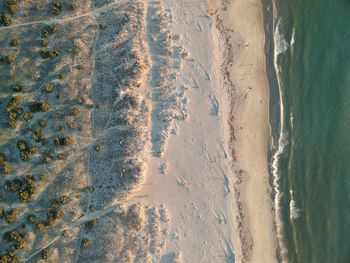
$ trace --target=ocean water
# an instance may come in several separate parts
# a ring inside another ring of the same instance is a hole
[[[278,181],[280,216],[283,238],[281,249],[284,259],[290,262],[303,263],[342,263],[350,262],[350,0],[275,0],[275,27],[279,26],[275,32],[275,46],[276,64],[282,96],[282,132],[278,145],[280,150],[275,162]]]

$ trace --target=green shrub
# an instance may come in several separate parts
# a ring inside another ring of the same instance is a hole
[[[59,75],[59,79],[61,80],[65,80],[67,76],[64,72],[61,72]]]
[[[2,163],[0,165],[0,173],[7,174],[9,174],[13,172],[13,168],[12,165],[6,162]]]
[[[14,47],[18,46],[19,42],[20,41],[16,38],[13,38],[10,43],[11,46]]]
[[[46,38],[45,38],[41,40],[41,46],[43,47],[47,47],[49,43],[48,39]]]
[[[10,65],[15,63],[16,59],[16,56],[13,54],[6,56],[6,60],[7,64],[11,64]]]
[[[52,7],[52,13],[56,15],[59,15],[61,13],[62,9],[62,7],[61,3],[54,3]]]
[[[44,88],[47,93],[51,93],[54,89],[54,85],[52,83],[49,83],[45,84]]]
[[[47,120],[43,119],[40,119],[39,122],[40,127],[45,127],[47,124]]]
[[[48,35],[52,35],[55,34],[58,30],[58,26],[54,24],[50,25],[45,26],[45,28],[43,30],[43,34],[46,38]]]
[[[12,208],[7,214],[5,218],[8,223],[11,224],[15,223],[16,222],[18,217],[20,213],[17,208]]]
[[[68,196],[61,196],[60,200],[61,204],[65,205],[69,203],[70,199]]]
[[[5,184],[5,188],[7,191],[16,192],[14,191],[19,191],[21,188],[23,184],[23,182],[19,179],[15,179],[11,181],[6,181]]]
[[[53,253],[51,249],[47,248],[46,248],[42,250],[41,255],[44,260],[46,260],[50,259],[53,255]]]
[[[91,241],[89,239],[85,238],[83,240],[82,238],[81,245],[83,249],[85,249],[89,248],[91,245]]]
[[[80,114],[80,112],[79,108],[74,107],[71,112],[72,112],[72,114],[76,116]]]
[[[21,1],[19,0],[6,0],[5,3],[6,1],[6,5],[10,5],[17,4]]]
[[[42,132],[41,128],[35,128],[34,131],[33,139],[38,142],[41,142],[46,140],[45,136],[42,133]]]
[[[38,231],[42,233],[46,233],[47,231],[47,224],[46,226],[45,222],[41,221],[37,223],[36,222],[36,227]]]
[[[4,207],[0,206],[0,219],[1,219],[5,216],[5,212]]]
[[[95,228],[98,222],[98,220],[99,219],[95,218],[91,220],[86,222],[85,225],[86,227],[90,229]]]
[[[40,53],[42,58],[45,59],[50,58],[54,58],[58,57],[61,53],[61,51],[59,50],[53,50],[51,51],[41,51]]]
[[[17,4],[14,4],[10,5],[7,7],[10,14],[15,14],[18,10],[18,5]]]
[[[101,147],[98,143],[96,146],[95,144],[95,150],[96,152],[100,152],[101,151]]]
[[[30,112],[25,112],[23,116],[24,120],[29,121],[33,118],[33,114]]]
[[[12,17],[10,14],[4,13],[6,14],[2,14],[0,18],[1,18],[1,23],[5,25],[6,26],[10,26],[12,23],[13,22]]]
[[[8,104],[6,109],[7,111],[8,112],[9,112],[19,105],[21,102],[22,104],[23,98],[19,96],[15,96],[11,98]]]
[[[42,174],[39,176],[39,180],[42,182],[45,182],[46,181],[48,177],[47,174]]]
[[[69,3],[68,6],[69,11],[74,11],[76,9],[76,5],[73,3]]]
[[[37,218],[36,215],[32,214],[29,214],[27,217],[27,219],[28,223],[33,224],[35,224],[37,222]]]
[[[6,155],[2,152],[0,152],[0,164],[1,164],[7,161]]]
[[[28,202],[33,200],[35,196],[36,192],[36,185],[35,178],[32,176],[27,175],[24,179],[24,183],[21,187],[20,191],[19,192],[19,198],[20,202]]]

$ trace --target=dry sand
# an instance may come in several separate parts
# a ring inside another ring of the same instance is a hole
[[[172,22],[168,29],[169,35],[176,36],[174,43],[186,51],[188,57],[181,60],[181,67],[172,69],[178,73],[171,85],[182,87],[184,94],[179,100],[186,102],[182,106],[186,117],[179,121],[175,119],[169,131],[162,138],[164,144],[161,153],[153,153],[147,163],[146,180],[140,189],[128,201],[156,206],[162,205],[168,211],[170,218],[169,226],[165,231],[167,235],[165,247],[161,262],[217,262],[242,262],[276,262],[276,241],[273,220],[272,202],[270,192],[267,156],[269,132],[268,113],[268,85],[265,65],[263,20],[261,2],[257,0],[224,2],[201,0],[197,2],[165,0],[160,1]],[[151,125],[159,128],[162,119],[153,118]],[[159,101],[152,96],[153,109],[159,108]],[[153,137],[152,144],[159,143]]]

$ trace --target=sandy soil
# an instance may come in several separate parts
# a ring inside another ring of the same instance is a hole
[[[172,16],[174,34],[179,35],[178,44],[188,51],[189,57],[181,62],[183,67],[175,83],[185,86],[187,103],[186,108],[188,118],[176,123],[175,136],[170,133],[167,145],[161,157],[153,155],[148,162],[146,181],[139,191],[129,200],[133,202],[137,200],[150,205],[163,205],[168,209],[170,216],[169,236],[161,262],[172,262],[172,258],[181,257],[184,262],[234,262],[234,257],[237,262],[276,262],[276,237],[273,222],[273,214],[268,177],[267,148],[269,135],[268,110],[268,87],[265,65],[263,20],[261,3],[257,0],[225,2],[219,4],[215,1],[210,2],[207,10],[207,1],[180,2],[168,0],[162,2]]]

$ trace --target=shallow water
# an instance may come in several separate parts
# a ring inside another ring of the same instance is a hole
[[[281,69],[281,83],[284,93],[284,111],[285,131],[287,144],[281,157],[279,171],[280,179],[283,231],[289,262],[350,262],[350,217],[349,213],[350,195],[350,131],[350,48],[350,2],[343,0],[328,1],[304,0],[276,0],[277,14],[277,22],[280,18],[279,30],[283,38],[281,43],[288,46],[278,57],[278,64]]]

